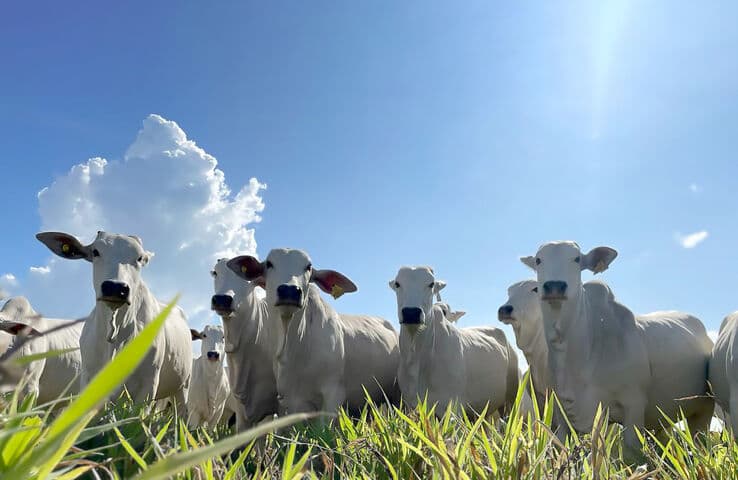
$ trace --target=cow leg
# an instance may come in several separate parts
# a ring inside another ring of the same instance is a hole
[[[714,410],[714,400],[706,398],[698,400],[700,402],[699,407],[691,416],[686,419],[691,433],[694,439],[699,434],[708,432]]]
[[[178,390],[173,396],[173,402],[177,411],[180,416],[187,417],[187,393],[185,389]]]
[[[322,402],[321,411],[332,413],[336,413],[341,406],[345,403],[346,399],[345,390],[339,386],[326,387],[322,393]],[[330,418],[324,416],[321,423],[328,423]]]
[[[645,399],[634,399],[629,404],[624,405],[623,434],[623,455],[626,462],[633,463],[642,459],[642,446],[635,429],[643,430],[645,422],[645,409],[646,403]]]
[[[732,430],[732,434],[734,438],[738,438],[738,386],[729,385],[729,389],[730,393],[729,404],[729,409],[728,414]]]

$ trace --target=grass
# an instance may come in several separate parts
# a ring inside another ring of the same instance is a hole
[[[562,445],[551,432],[554,398],[541,409],[524,415],[519,409],[524,387],[519,388],[517,405],[506,419],[494,419],[488,415],[469,416],[453,406],[441,413],[422,401],[413,411],[369,403],[357,419],[340,412],[328,422],[306,422],[311,415],[294,415],[269,422],[237,435],[223,426],[210,433],[202,429],[189,431],[182,417],[172,408],[158,412],[149,405],[134,405],[124,392],[115,402],[104,403],[142,359],[167,316],[165,311],[106,366],[84,391],[53,413],[48,406],[34,406],[31,399],[21,400],[17,390],[0,398],[0,479],[128,479],[148,480],[169,478],[207,480],[333,478],[384,479],[632,479],[651,478],[738,479],[738,446],[727,431],[700,436],[696,443],[688,431],[676,428],[661,442],[648,432],[639,432],[643,447],[643,461],[631,466],[622,461],[621,428],[608,422],[607,413],[599,410],[591,433],[571,437]]]

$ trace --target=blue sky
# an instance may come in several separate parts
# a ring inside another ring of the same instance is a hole
[[[3,171],[0,182],[6,204],[0,273],[13,273],[22,285],[30,266],[44,264],[50,256],[32,237],[41,227],[37,192],[92,156],[120,160],[151,112],[174,121],[201,147],[214,156],[235,193],[254,176],[269,187],[260,193],[265,205],[260,223],[252,224],[261,257],[276,245],[307,249],[317,267],[339,269],[359,284],[359,292],[336,301],[338,310],[379,314],[396,321],[394,298],[386,283],[402,264],[430,264],[448,284],[443,298],[468,313],[462,325],[497,323],[495,313],[511,283],[532,276],[517,259],[547,240],[574,239],[585,249],[605,243],[621,254],[603,276],[621,301],[637,312],[679,308],[699,315],[711,330],[738,305],[734,290],[738,259],[734,254],[738,131],[738,3],[699,5],[688,1],[527,3],[515,2],[315,2],[280,3],[235,2],[207,5],[201,2],[17,2],[4,6],[0,21],[0,139]],[[682,248],[676,237],[706,231],[707,237],[693,248]],[[91,302],[69,299],[69,314],[85,313],[91,306]],[[31,300],[47,292],[25,291]]]

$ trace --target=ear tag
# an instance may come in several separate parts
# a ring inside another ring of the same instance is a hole
[[[344,294],[344,289],[338,285],[334,284],[331,290],[331,294],[334,299],[337,299]]]
[[[67,254],[70,253],[71,248],[70,245],[65,243],[66,244],[63,244],[61,249],[63,253]]]
[[[604,261],[602,260],[600,260],[596,265],[593,271],[595,273],[600,273],[607,269],[607,267]]]
[[[248,269],[247,268],[245,265],[242,265],[240,269],[243,274],[246,274]]]

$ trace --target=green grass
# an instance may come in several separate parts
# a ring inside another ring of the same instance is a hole
[[[598,412],[592,432],[570,438],[562,446],[551,432],[554,398],[541,410],[525,416],[515,407],[507,419],[495,419],[488,415],[468,416],[455,407],[442,412],[422,402],[412,412],[369,403],[358,419],[341,412],[329,422],[307,422],[309,415],[288,416],[236,435],[223,426],[210,433],[204,430],[188,430],[182,417],[173,409],[157,412],[149,405],[134,405],[125,394],[104,406],[104,399],[114,392],[144,356],[164,320],[166,312],[117,355],[82,393],[52,414],[47,407],[33,405],[31,399],[21,401],[17,392],[0,398],[0,479],[134,478],[139,479],[254,479],[343,478],[376,479],[568,479],[655,478],[738,479],[738,447],[728,432],[712,433],[693,441],[690,432],[674,428],[666,441],[659,441],[647,432],[641,432],[643,460],[632,466],[622,461],[620,426],[609,424],[606,412]],[[517,405],[525,387],[521,385]]]

